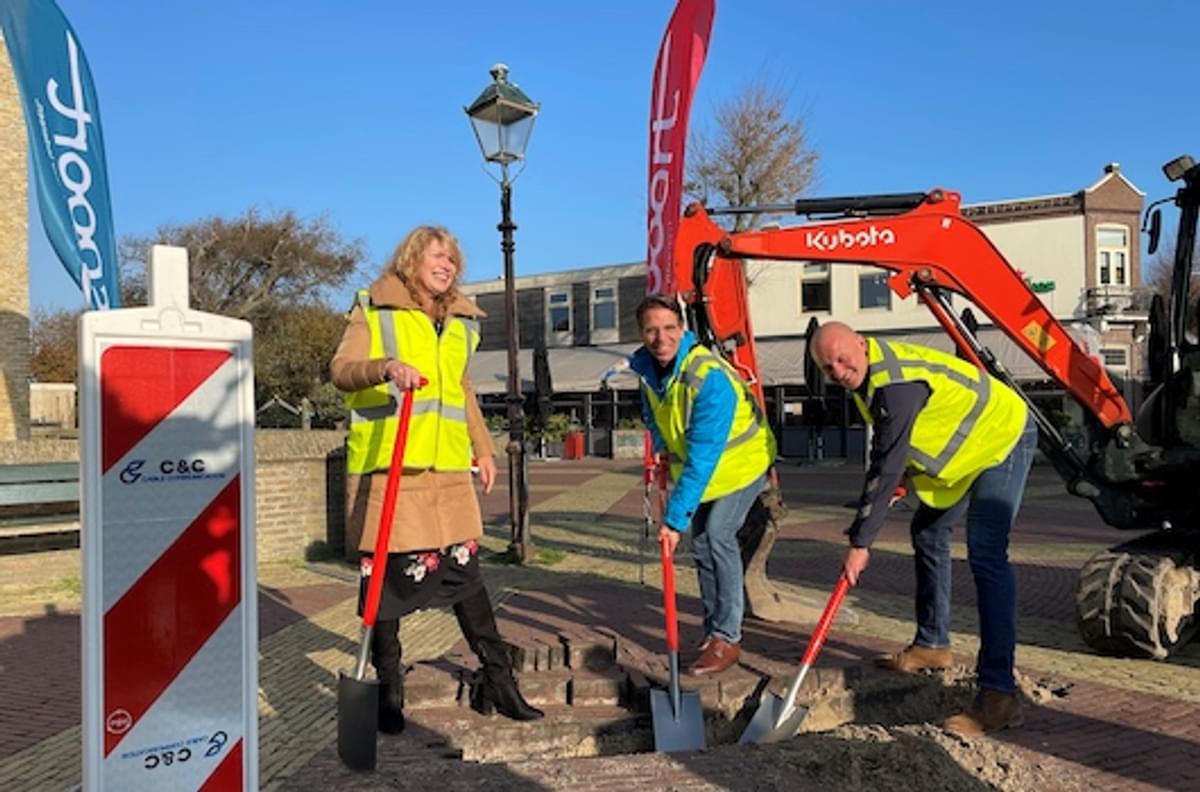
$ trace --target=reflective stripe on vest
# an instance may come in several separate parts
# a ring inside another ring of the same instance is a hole
[[[465,471],[470,467],[471,448],[467,424],[466,394],[462,386],[462,379],[470,358],[479,341],[479,325],[475,321],[455,316],[447,317],[439,334],[431,321],[421,310],[380,308],[371,304],[366,292],[360,292],[358,301],[370,330],[370,359],[393,358],[413,366],[428,380],[428,384],[414,392],[413,409],[404,461],[405,468]],[[347,394],[346,403],[351,418],[347,444],[347,471],[358,475],[388,468],[398,424],[395,412],[401,395],[391,382]]]
[[[729,376],[738,399],[733,420],[722,454],[700,501],[707,502],[744,488],[757,479],[775,459],[775,440],[752,393],[741,378],[728,363],[705,347],[697,345],[683,358],[678,376],[668,383],[661,399],[643,380],[642,389],[660,434],[665,442],[673,480],[679,480],[687,455],[687,433],[691,425],[692,410],[696,396],[708,375],[718,368]]]
[[[869,373],[866,397],[853,393],[857,407],[868,422],[872,421],[868,406],[878,388],[901,382],[924,382],[930,389],[930,396],[913,424],[908,459],[914,488],[922,501],[936,508],[948,508],[959,501],[981,471],[1004,460],[1011,451],[1025,426],[1027,407],[1016,393],[973,365],[941,351],[902,342],[886,342],[868,338]]]

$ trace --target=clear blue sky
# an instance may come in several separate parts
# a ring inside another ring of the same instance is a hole
[[[514,186],[518,274],[635,261],[644,257],[648,111],[653,60],[674,2],[657,0],[407,3],[376,0],[207,0],[203,2],[59,0],[90,60],[100,101],[117,235],[149,235],[158,225],[240,213],[248,207],[296,210],[307,217],[326,212],[343,236],[362,239],[370,255],[359,282],[369,279],[408,227],[425,221],[448,225],[464,243],[471,282],[500,275],[498,187],[481,172],[479,151],[462,110],[487,84],[492,63],[507,62],[511,78],[543,106],[528,153],[528,168]],[[1159,166],[1182,152],[1200,156],[1200,108],[1195,101],[1197,66],[1190,39],[1200,20],[1200,6],[1183,0],[1148,3],[1014,0],[1004,4],[935,0],[846,4],[718,0],[710,51],[692,113],[692,127],[705,124],[715,105],[758,76],[786,85],[820,155],[818,195],[924,190],[937,185],[961,191],[968,202],[1068,192],[1089,186],[1111,160],[1151,199],[1169,194]],[[75,308],[74,286],[49,249],[40,226],[30,229],[33,304]]]

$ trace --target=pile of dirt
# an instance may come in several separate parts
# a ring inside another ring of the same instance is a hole
[[[930,792],[972,792],[986,790],[1022,792],[1053,787],[1058,792],[1067,792],[1088,788],[1063,764],[1032,763],[1001,743],[987,739],[965,740],[934,726],[921,724],[893,727],[870,725],[846,725],[826,733],[802,735],[790,742],[755,752],[765,754],[755,768],[744,767],[753,782],[743,788],[846,791],[859,790],[926,790]]]

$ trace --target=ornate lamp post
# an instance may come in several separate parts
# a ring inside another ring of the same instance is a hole
[[[532,559],[534,550],[528,524],[528,493],[526,475],[523,398],[518,358],[519,341],[513,258],[513,233],[517,227],[511,219],[511,184],[521,171],[510,176],[508,167],[523,158],[540,107],[507,78],[508,67],[497,63],[490,71],[493,81],[465,111],[471,122],[485,161],[499,165],[501,177],[497,181],[501,188],[501,221],[498,228],[502,235],[501,246],[504,260],[505,304],[508,368],[507,393],[507,410],[509,427],[508,460],[511,531],[510,552],[523,563]]]

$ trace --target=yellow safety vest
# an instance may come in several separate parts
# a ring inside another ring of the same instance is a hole
[[[447,316],[440,334],[423,310],[382,308],[372,304],[365,290],[357,296],[370,330],[370,358],[394,358],[416,368],[429,382],[415,392],[403,465],[407,468],[466,471],[470,468],[472,452],[467,426],[466,394],[462,384],[463,375],[480,339],[478,322],[458,316]],[[397,405],[402,394],[389,382],[347,394],[344,400],[351,419],[347,443],[347,471],[353,475],[388,469],[398,427]]]
[[[701,498],[701,502],[708,502],[747,487],[773,463],[776,452],[775,438],[769,428],[756,400],[744,381],[728,363],[699,343],[689,351],[680,364],[678,376],[668,383],[662,398],[643,381],[642,388],[659,432],[667,448],[672,479],[678,481],[687,458],[687,434],[690,424],[692,406],[705,378],[719,370],[729,375],[738,397],[735,415],[726,442],[725,449]]]
[[[960,501],[980,473],[1004,460],[1015,446],[1026,424],[1028,407],[1016,392],[967,361],[931,348],[895,341],[880,341],[868,337],[869,377],[865,398],[855,391],[854,400],[867,423],[873,422],[868,407],[877,389],[898,382],[925,382],[931,392],[912,429],[907,465],[918,499],[932,507],[945,510]]]

